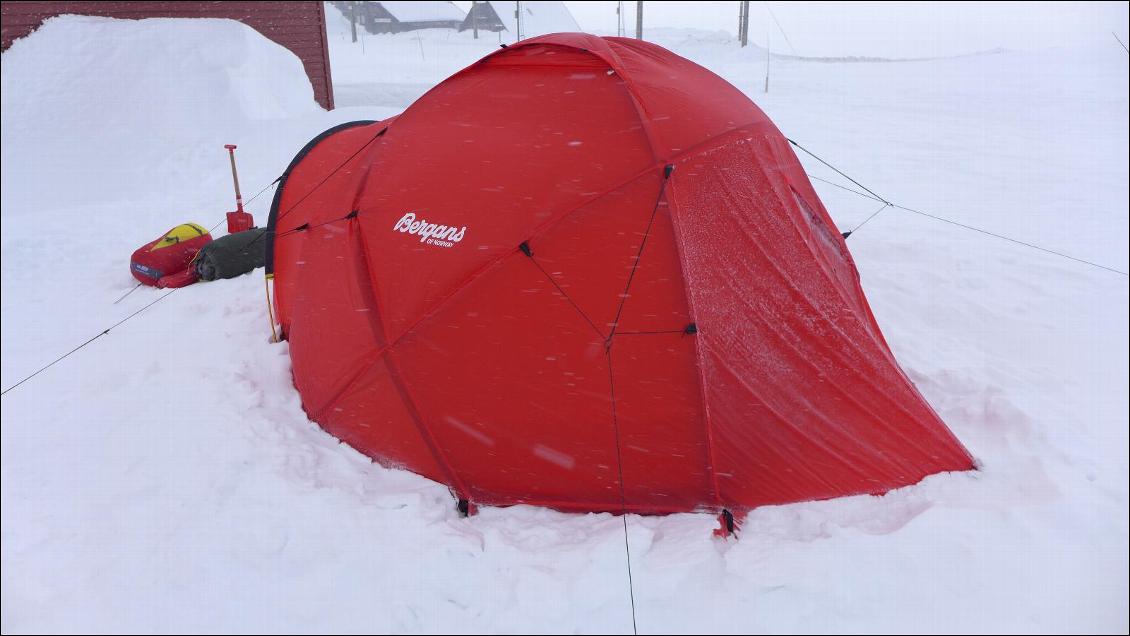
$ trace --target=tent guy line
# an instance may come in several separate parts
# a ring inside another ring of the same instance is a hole
[[[278,179],[276,179],[268,184],[252,197],[243,205],[248,208],[254,201],[270,188],[278,183]],[[226,217],[225,217],[210,228],[209,232],[213,232],[226,221]]]
[[[632,621],[633,633],[638,635],[638,631],[634,593],[634,583],[632,571],[630,546],[627,519],[628,514],[623,469],[623,455],[621,447],[621,435],[619,422],[616,411],[616,397],[611,344],[611,335],[605,352],[608,362],[609,385],[611,402],[611,416],[616,442],[616,455],[621,507],[621,512],[620,516],[622,521],[628,586]]]
[[[830,163],[813,153],[797,142],[790,138],[785,137],[787,141],[794,146],[853,183],[868,193],[877,200],[890,204],[890,202],[834,166]]]
[[[605,336],[592,320],[535,258],[527,241],[522,242],[518,248],[536,267],[598,335],[605,340],[605,352],[608,362],[611,413],[616,444],[616,456],[624,540],[627,579],[632,619],[633,634],[638,634],[631,559],[630,543],[627,524],[628,513],[624,479],[620,429],[616,411],[616,395],[613,368],[612,348],[623,309],[630,292],[631,286],[660,206],[663,202],[669,178],[674,169],[673,164],[666,164],[663,169],[663,177],[648,224],[634,260],[624,291],[620,296],[619,306],[609,334]]]
[[[655,221],[660,206],[664,201],[668,184],[674,169],[674,164],[665,164],[663,171],[663,178],[643,237],[632,265],[623,294],[621,294],[617,310],[607,342],[607,346],[610,350],[612,341],[621,319],[625,303],[628,297],[632,283],[636,274]]]
[[[851,230],[842,233],[843,238],[846,239],[852,235],[883,211],[892,206],[890,203],[883,203],[882,205],[863,221]]]
[[[43,372],[77,352],[101,337],[109,334],[111,330],[123,324],[174,293],[179,288],[173,288],[171,290],[115,323],[56,359],[4,390],[0,394],[0,398]]]
[[[600,330],[591,319],[577,304],[569,295],[533,256],[527,243],[523,242],[519,248],[528,258],[542,273],[545,277],[557,290],[562,296],[576,311],[581,316],[597,335],[603,338],[605,337]]]
[[[1108,266],[1073,256],[1024,241],[929,213],[892,202],[880,196],[873,191],[790,138],[786,138],[791,144],[861,188],[868,194],[853,189],[807,173],[808,177],[847,191],[862,197],[885,203],[885,206],[874,213],[863,222],[851,231],[844,233],[845,239],[856,231],[880,212],[887,207],[891,207],[983,234],[1093,267],[1105,270],[1126,277],[1130,277],[1130,273]]]
[[[387,129],[387,124],[375,134],[363,145],[343,161],[320,182],[318,183],[297,201],[292,204],[289,208],[281,213],[271,222],[269,231],[273,233],[275,226],[293,210],[322,186],[342,168],[351,161],[371,144],[386,133]],[[274,182],[281,183],[289,175],[290,167],[287,171]]]
[[[60,362],[102,337],[109,334],[111,330],[120,326],[169,296],[179,288],[173,288],[166,293],[108,327],[69,351],[55,359],[1,392],[0,398]],[[245,206],[249,206],[256,199],[274,185],[278,183],[278,178],[270,183],[248,200]],[[139,283],[116,300],[113,304],[120,302],[137,290],[142,285]],[[223,219],[211,228],[214,230],[224,223]]]
[[[891,207],[956,226],[962,228],[1007,241],[1043,252],[1114,273],[1126,277],[1130,277],[1130,273],[1097,263],[1089,261],[1023,241],[945,218],[922,211],[896,204],[891,204]]]
[[[862,197],[876,201],[883,202],[882,199],[875,197],[854,189],[817,176],[806,172],[808,177],[848,192],[853,193]]]
[[[632,618],[633,634],[638,634],[634,588],[631,564],[631,556],[627,522],[627,500],[624,479],[622,441],[617,408],[612,349],[616,332],[620,322],[625,304],[630,294],[631,287],[652,231],[660,205],[664,203],[668,184],[675,164],[666,164],[663,169],[663,178],[644,234],[634,260],[623,292],[620,296],[618,308],[605,344],[605,352],[608,362],[608,366],[611,412],[616,444],[616,455],[620,497],[628,582]],[[715,482],[715,494],[718,486]]]

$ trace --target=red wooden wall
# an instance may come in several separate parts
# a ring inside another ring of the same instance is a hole
[[[37,1],[15,2],[2,2],[2,50],[6,50],[14,40],[33,32],[46,18],[63,14],[91,15],[127,19],[158,17],[197,18],[225,18],[237,20],[251,26],[270,39],[294,52],[301,60],[310,79],[317,102],[327,109],[333,109],[333,91],[326,35],[325,19],[322,2],[244,2],[236,1],[190,2],[150,1],[127,2]]]

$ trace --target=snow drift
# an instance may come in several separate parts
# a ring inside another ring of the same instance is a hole
[[[512,2],[494,1],[487,2],[496,15],[506,31],[505,38],[511,42],[515,40],[520,29],[523,39],[552,33],[581,31],[581,28],[563,2],[554,0],[535,0],[521,3],[520,24],[516,4]]]
[[[157,18],[138,21],[62,15],[48,20],[31,36],[18,40],[2,55],[3,205],[6,214],[34,212],[49,198],[53,204],[105,203],[137,198],[137,192],[174,192],[194,187],[184,168],[196,160],[197,149],[242,136],[249,127],[319,110],[299,58],[244,24],[229,20],[203,19],[182,20]],[[45,188],[42,175],[49,175],[53,187]]]

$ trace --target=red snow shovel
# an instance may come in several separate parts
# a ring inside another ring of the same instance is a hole
[[[236,199],[237,209],[227,213],[227,230],[229,234],[245,231],[254,227],[253,215],[244,211],[239,185],[234,152],[237,146],[233,144],[228,144],[224,146],[229,152],[231,166]]]

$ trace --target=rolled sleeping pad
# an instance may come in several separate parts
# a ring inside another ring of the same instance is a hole
[[[266,247],[266,228],[254,228],[249,230],[227,235],[214,240],[201,249],[194,262],[195,271],[201,280],[208,281],[233,278],[250,272],[257,268],[264,266]]]

